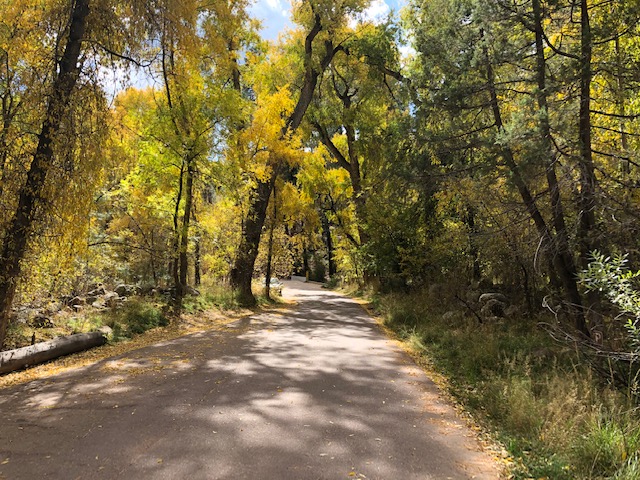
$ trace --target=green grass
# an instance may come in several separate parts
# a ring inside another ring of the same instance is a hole
[[[372,296],[372,304],[390,328],[418,354],[447,378],[449,391],[491,431],[515,460],[512,474],[515,479],[539,478],[556,479],[623,479],[640,478],[640,418],[633,402],[625,393],[610,388],[583,364],[572,349],[554,343],[546,332],[538,328],[535,321],[522,318],[511,318],[496,322],[479,323],[477,319],[459,314],[443,316],[445,305],[441,298],[430,298],[427,293],[408,296],[398,295]]]
[[[163,314],[161,306],[143,298],[130,297],[128,301],[120,308],[105,314],[103,320],[104,324],[112,328],[113,332],[113,341],[117,341],[125,338],[129,338],[143,333],[148,330],[161,326],[165,326],[169,324],[169,319]]]

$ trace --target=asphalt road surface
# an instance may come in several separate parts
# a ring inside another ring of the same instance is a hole
[[[429,380],[381,330],[357,303],[336,293],[295,280],[285,283],[284,295],[297,301],[296,307],[282,314],[261,314],[239,322],[224,331],[200,333],[165,342],[43,380],[0,390],[0,479],[226,479],[323,480],[364,478],[382,480],[499,478],[497,466]]]

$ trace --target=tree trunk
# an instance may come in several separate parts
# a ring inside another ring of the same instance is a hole
[[[546,255],[552,264],[550,270],[558,275],[562,283],[565,296],[569,304],[574,307],[571,313],[577,328],[584,333],[588,333],[581,307],[582,303],[577,287],[576,281],[575,268],[571,263],[567,263],[567,258],[562,254],[556,238],[550,230],[539,209],[525,181],[517,164],[512,149],[503,146],[502,155],[512,175],[512,179],[522,198],[526,208],[534,223],[541,238]],[[493,70],[487,50],[484,46],[484,53],[491,106],[496,127],[501,131],[504,127],[495,86]],[[563,213],[560,209],[555,212],[555,215]],[[556,181],[555,190],[556,194],[559,194]],[[558,196],[556,206],[561,206]],[[554,188],[550,186],[553,195]],[[554,177],[556,171],[552,170]]]
[[[268,244],[267,263],[265,277],[265,294],[267,299],[271,299],[270,294],[270,281],[272,274],[273,239],[276,221],[277,210],[276,203],[277,200],[276,195],[276,187],[274,183],[273,192],[273,205],[272,216],[269,228],[269,239]]]
[[[336,267],[334,258],[333,245],[330,224],[325,211],[320,205],[320,213],[324,239],[327,250],[328,268],[328,273],[330,278],[334,276],[336,272]]]
[[[271,191],[278,175],[283,167],[278,158],[273,158],[271,162],[273,173],[267,181],[258,180],[257,184],[251,195],[247,218],[244,225],[240,246],[230,275],[232,287],[238,291],[238,298],[241,303],[248,305],[255,305],[255,298],[251,290],[251,282],[262,231],[264,224]],[[318,65],[313,60],[313,41],[322,29],[321,17],[316,14],[314,25],[305,38],[305,56],[304,61],[305,71],[304,80],[297,103],[282,130],[281,135],[283,139],[299,127],[306,111],[312,100],[319,76],[323,73],[337,52],[330,40],[324,41],[325,53]]]
[[[178,258],[179,260],[179,269],[178,282],[176,286],[176,313],[179,314],[182,308],[182,302],[187,291],[188,281],[188,248],[191,212],[193,204],[193,184],[195,172],[195,159],[189,156],[186,160],[185,193],[184,191],[185,201],[184,211],[180,233],[180,241]]]
[[[35,153],[28,172],[26,182],[20,189],[18,204],[5,234],[0,260],[0,349],[4,342],[12,304],[21,270],[21,262],[26,252],[27,242],[33,231],[35,210],[44,188],[47,174],[54,154],[53,147],[53,140],[59,129],[62,119],[67,113],[69,102],[80,72],[79,59],[89,11],[89,0],[75,0],[72,10],[68,41],[58,64],[58,73],[54,79],[48,102],[46,114],[41,128]]]
[[[468,241],[469,243],[469,253],[471,258],[472,268],[472,282],[479,282],[481,278],[481,268],[479,258],[479,251],[476,239],[477,233],[475,222],[475,209],[471,206],[467,206],[465,218],[465,222],[469,229]]]
[[[549,188],[553,226],[555,231],[552,253],[557,272],[563,285],[569,306],[569,311],[577,329],[582,333],[589,336],[589,331],[586,324],[582,299],[577,286],[577,273],[574,258],[569,244],[565,219],[558,180],[556,173],[556,158],[553,152],[551,130],[549,122],[546,86],[546,60],[544,50],[544,35],[540,0],[533,0],[533,5],[536,53],[537,104],[540,111],[539,122],[543,154],[546,161],[546,177]]]
[[[267,182],[259,181],[251,197],[247,217],[244,223],[240,246],[230,276],[232,287],[238,291],[238,299],[241,304],[251,306],[256,304],[251,288],[251,284],[262,231],[265,220],[271,191],[277,176],[275,170]]]
[[[588,7],[588,0],[580,0],[581,16],[580,89],[579,131],[580,159],[579,165],[580,175],[580,184],[578,236],[578,241],[582,266],[586,268],[589,261],[589,256],[594,247],[594,241],[593,237],[595,225],[596,191],[596,180],[591,147],[591,106],[592,59],[592,37]]]
[[[0,374],[11,372],[29,366],[33,366],[62,356],[81,351],[105,344],[107,340],[102,332],[92,332],[71,335],[66,337],[56,338],[52,340],[13,350],[0,352]]]
[[[621,139],[622,161],[621,159],[620,169],[623,174],[628,176],[631,172],[631,164],[629,160],[629,148],[628,135],[626,131],[626,123],[625,119],[626,113],[625,89],[623,75],[623,68],[622,53],[620,45],[620,41],[618,37],[616,37],[615,42],[616,63],[617,71],[617,89],[616,94],[617,112],[619,116],[619,124]]]

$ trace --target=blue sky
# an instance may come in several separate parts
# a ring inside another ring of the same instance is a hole
[[[252,15],[261,20],[263,28],[261,33],[264,38],[271,40],[275,40],[279,33],[283,31],[285,27],[291,27],[290,16],[290,0],[257,0],[251,8]],[[406,0],[372,0],[371,5],[366,13],[368,17],[373,18],[386,15],[392,9],[397,12],[406,2]]]

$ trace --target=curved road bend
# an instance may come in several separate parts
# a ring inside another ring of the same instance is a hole
[[[327,480],[360,478],[381,480],[499,478],[498,467],[439,394],[433,383],[387,338],[356,302],[330,291],[294,280],[285,284],[284,296],[297,300],[298,306],[285,314],[258,314],[222,332],[205,332],[162,343],[47,379],[0,390],[0,479],[184,479]]]

